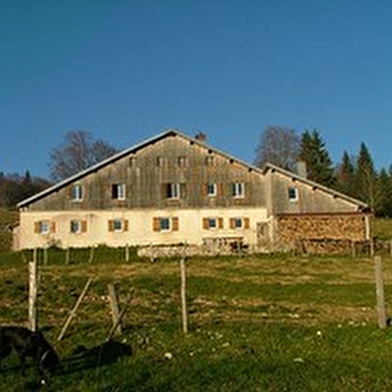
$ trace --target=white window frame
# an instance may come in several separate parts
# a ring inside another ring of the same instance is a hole
[[[83,188],[81,184],[74,184],[71,191],[71,198],[73,202],[81,202],[83,199]]]
[[[78,234],[82,232],[82,224],[81,220],[75,219],[74,219],[70,221],[70,232],[73,234]]]
[[[45,235],[50,233],[50,222],[48,221],[40,221],[39,224],[39,234]]]
[[[124,183],[120,183],[116,184],[112,184],[112,199],[117,200],[125,200],[126,198],[126,184]]]
[[[176,199],[174,200],[180,199],[181,195],[181,184],[179,183],[168,183],[167,186],[167,195],[166,195],[168,199]]]
[[[237,182],[232,184],[232,194],[234,198],[244,198],[245,196],[245,183],[241,182]]]
[[[242,230],[244,227],[244,220],[241,218],[233,218],[234,225],[233,223],[233,225],[235,230]]]
[[[208,183],[207,186],[207,196],[210,197],[215,197],[217,194],[217,187],[216,183]]]
[[[298,201],[298,188],[296,187],[289,187],[288,190],[288,198],[290,202],[294,202]]]
[[[160,232],[164,232],[171,231],[172,229],[172,222],[171,218],[167,217],[161,217],[159,221],[159,226]]]
[[[113,219],[113,231],[117,233],[125,231],[124,230],[124,220],[122,219]]]

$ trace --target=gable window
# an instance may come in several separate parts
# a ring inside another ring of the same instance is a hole
[[[208,183],[207,186],[207,196],[212,197],[216,196],[217,194],[217,185],[214,183]]]
[[[233,183],[232,186],[232,196],[235,198],[243,198],[245,195],[245,184],[243,183]]]
[[[294,202],[298,200],[298,189],[295,187],[289,187],[288,190],[288,195],[289,201],[290,201]]]
[[[161,232],[174,231],[178,231],[179,229],[179,219],[176,217],[156,217],[154,218],[153,219],[153,231]]]
[[[179,199],[181,196],[181,184],[177,183],[169,183],[165,185],[165,197],[169,199]]]
[[[79,202],[83,200],[83,190],[82,185],[78,184],[75,184],[71,189],[71,200],[77,202]]]
[[[124,232],[128,231],[128,220],[122,219],[114,219],[108,221],[108,228],[109,232]]]
[[[125,200],[126,198],[126,185],[122,183],[120,184],[112,184],[112,199],[121,200]]]
[[[207,166],[214,166],[214,156],[212,155],[210,155],[206,157],[205,162]]]
[[[75,234],[87,232],[87,222],[82,220],[71,220],[70,225],[70,232]]]
[[[179,156],[177,162],[179,167],[186,167],[187,165],[187,157],[183,156]]]

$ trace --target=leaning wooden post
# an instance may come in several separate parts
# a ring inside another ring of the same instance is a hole
[[[93,245],[90,250],[90,255],[88,263],[90,264],[92,263],[94,258],[94,254],[95,246]]]
[[[380,328],[385,329],[387,324],[386,323],[386,311],[385,306],[384,289],[382,271],[382,260],[380,256],[374,256],[375,266],[375,270],[376,290],[377,308],[378,320],[378,324]]]
[[[185,334],[188,332],[187,317],[186,295],[186,274],[185,261],[185,257],[182,257],[180,261],[181,279],[181,293],[182,313],[182,321],[183,331]]]
[[[89,278],[84,287],[82,292],[79,297],[74,307],[71,311],[63,327],[59,336],[58,337],[58,341],[60,341],[63,337],[71,321],[74,317],[79,306],[84,297],[87,292],[89,285],[91,284],[92,278]]]
[[[37,254],[36,249],[34,249],[33,256],[33,261],[29,262],[29,299],[28,308],[29,326],[32,331],[37,331],[37,291],[38,293],[37,284]]]
[[[110,306],[112,315],[113,325],[117,325],[114,331],[115,334],[120,335],[121,335],[122,331],[122,328],[121,323],[118,322],[120,313],[119,311],[118,300],[116,293],[115,288],[113,283],[109,283],[108,286],[108,290]]]

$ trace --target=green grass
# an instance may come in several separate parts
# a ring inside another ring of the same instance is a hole
[[[187,335],[182,334],[179,260],[162,260],[152,263],[132,255],[132,261],[125,263],[123,249],[99,248],[90,264],[89,250],[71,250],[71,262],[66,266],[64,250],[50,249],[46,260],[41,252],[37,255],[40,263],[39,323],[46,337],[55,347],[61,357],[62,369],[43,390],[62,391],[332,391],[384,391],[392,389],[392,364],[391,358],[392,329],[378,330],[375,306],[374,268],[372,260],[366,258],[332,257],[252,256],[240,258],[192,258],[187,261],[187,298],[189,331]],[[28,260],[33,256],[32,252],[0,254],[2,269],[0,276],[0,323],[27,325]],[[125,317],[123,334],[115,340],[118,345],[114,348],[103,344],[112,324],[107,296],[107,283],[115,283],[121,308],[130,292],[131,302]],[[37,379],[32,368],[25,379],[16,371],[17,358],[10,358],[6,365],[11,368],[0,373],[0,386],[6,391],[35,390]],[[89,276],[93,278],[93,283],[62,341],[57,341],[61,328]],[[392,260],[384,258],[385,291],[387,296],[392,290]],[[75,349],[85,347],[85,357],[76,357]],[[132,355],[121,356],[121,349],[132,347]]]

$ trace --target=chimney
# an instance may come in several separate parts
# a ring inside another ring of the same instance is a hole
[[[303,178],[307,178],[307,166],[305,161],[297,161],[296,167],[296,171],[299,176]]]
[[[205,143],[207,139],[207,135],[205,133],[201,132],[200,131],[197,135],[196,133],[195,139],[199,141],[200,142]]]

